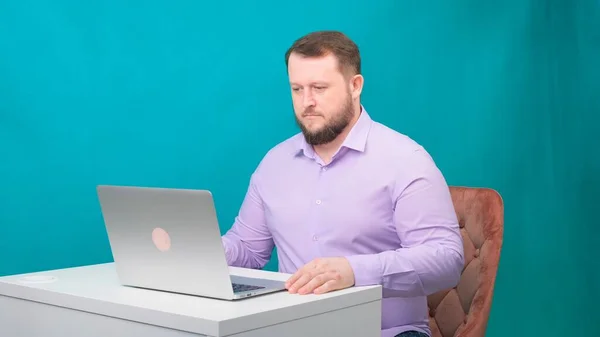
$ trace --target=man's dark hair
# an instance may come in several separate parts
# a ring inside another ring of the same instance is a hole
[[[332,53],[337,59],[339,64],[340,70],[343,74],[348,74],[353,75],[361,73],[361,59],[358,46],[346,35],[338,31],[316,31],[308,34],[296,40],[293,44],[287,51],[285,55],[285,62],[287,67],[290,55],[296,53],[305,57],[321,57]]]

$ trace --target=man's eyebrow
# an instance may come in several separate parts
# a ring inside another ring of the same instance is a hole
[[[329,85],[329,83],[325,81],[314,81],[309,83],[308,82],[308,86],[321,85]],[[290,85],[295,86],[302,86],[302,85],[295,82],[290,82]]]

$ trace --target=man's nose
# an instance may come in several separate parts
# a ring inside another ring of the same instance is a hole
[[[303,95],[303,104],[305,108],[308,107],[314,106],[315,104],[315,102],[313,94],[309,91],[305,91]]]

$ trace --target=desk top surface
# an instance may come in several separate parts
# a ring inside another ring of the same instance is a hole
[[[121,286],[113,263],[95,265],[0,277],[0,295],[8,296],[147,323],[185,330],[196,333],[220,336],[287,321],[374,301],[381,300],[381,290],[380,286],[355,287],[320,295],[304,295],[290,294],[285,291],[236,301],[230,301]],[[277,280],[286,280],[290,274],[230,267],[231,275],[259,277]],[[43,281],[44,277],[53,277],[52,282]]]

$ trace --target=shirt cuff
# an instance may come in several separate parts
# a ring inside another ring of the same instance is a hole
[[[354,255],[346,257],[353,269],[355,281],[355,286],[378,285],[382,284],[383,276],[383,270],[380,258],[378,254],[369,254],[365,255]]]

